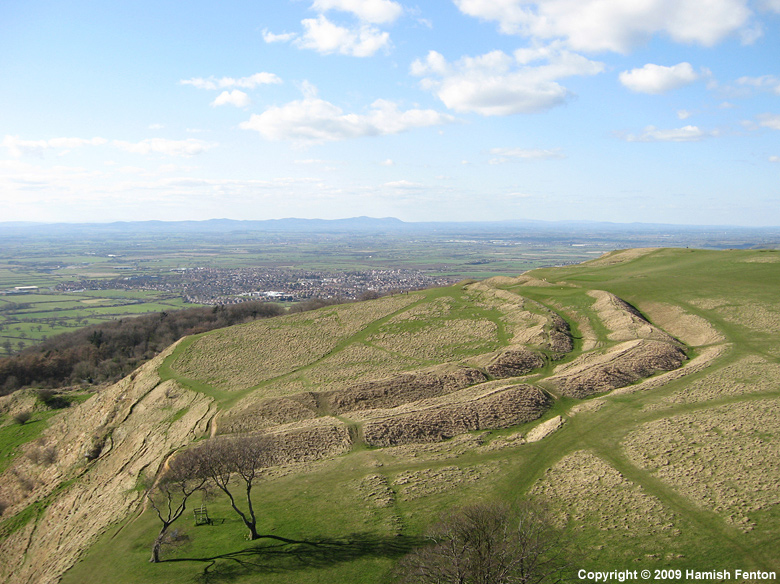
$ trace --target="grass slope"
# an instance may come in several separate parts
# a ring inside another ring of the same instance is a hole
[[[441,443],[372,449],[362,446],[337,458],[271,470],[256,490],[262,532],[298,541],[290,544],[272,538],[250,543],[222,498],[208,503],[216,524],[196,527],[188,517],[176,526],[185,537],[178,548],[166,550],[162,565],[146,563],[158,525],[149,511],[136,514],[107,532],[64,577],[62,583],[289,583],[387,582],[392,567],[444,509],[482,499],[514,500],[530,494],[549,499],[579,549],[570,579],[576,580],[576,569],[599,570],[670,569],[758,569],[780,571],[780,497],[776,488],[780,444],[780,252],[667,250],[618,252],[579,266],[534,271],[532,280],[501,283],[498,288],[562,313],[580,337],[569,360],[575,358],[590,334],[601,347],[610,347],[607,328],[594,314],[588,290],[606,290],[629,302],[655,323],[676,321],[667,314],[671,306],[707,320],[723,338],[689,348],[691,358],[720,346],[720,353],[709,365],[684,376],[587,400],[560,399],[541,421],[561,413],[567,420],[561,429],[538,443],[520,444],[512,438],[537,424],[468,434]],[[276,369],[246,373],[253,354],[225,363],[237,369],[207,368],[208,357],[231,338],[224,332],[184,341],[160,369],[161,375],[215,398],[224,412],[268,395],[289,395],[311,388],[339,386],[339,370],[372,376],[410,369],[442,358],[436,351],[448,344],[454,347],[447,355],[460,359],[507,345],[511,323],[508,313],[457,287],[419,293],[403,306],[376,304],[373,314],[325,309],[305,326],[327,322],[338,334],[305,360],[272,365]],[[357,346],[370,348],[386,360],[359,367],[338,359]],[[273,346],[272,331],[263,323],[232,330],[232,338],[261,338]],[[444,331],[460,329],[436,321],[469,322],[473,339],[458,345]],[[548,367],[531,380],[550,374]]]

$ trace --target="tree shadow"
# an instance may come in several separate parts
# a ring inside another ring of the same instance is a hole
[[[207,584],[229,582],[253,573],[281,573],[322,568],[367,557],[378,558],[396,558],[406,555],[413,549],[425,544],[427,540],[422,537],[399,535],[386,536],[367,533],[352,533],[339,538],[318,538],[303,540],[294,540],[273,536],[263,536],[263,540],[256,540],[252,545],[241,550],[209,557],[176,558],[164,560],[164,562],[198,562],[207,564],[197,581]]]

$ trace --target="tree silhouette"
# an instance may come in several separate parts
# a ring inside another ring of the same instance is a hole
[[[197,468],[198,459],[189,451],[184,451],[168,461],[167,466],[158,480],[147,495],[147,499],[150,505],[155,511],[162,524],[161,528],[152,546],[152,554],[149,561],[153,563],[160,563],[160,552],[167,533],[172,524],[184,513],[188,499],[196,492],[203,489],[208,480]]]
[[[515,506],[499,503],[482,503],[458,509],[448,514],[432,528],[428,536],[429,544],[413,552],[401,562],[397,571],[398,581],[411,584],[551,584],[562,581],[562,568],[567,564],[564,560],[565,547],[559,530],[555,529],[546,511],[538,505],[524,502]]]
[[[273,464],[274,450],[270,437],[259,435],[231,438],[218,438],[209,440],[203,445],[192,451],[198,462],[198,466],[204,476],[212,480],[228,497],[232,507],[242,520],[249,531],[249,538],[253,540],[260,538],[256,526],[257,520],[250,492],[264,469]],[[233,492],[236,488],[230,484],[234,478],[239,478],[243,484],[245,509],[241,509]]]

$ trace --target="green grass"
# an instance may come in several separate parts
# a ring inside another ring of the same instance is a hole
[[[257,543],[244,541],[244,530],[222,497],[208,503],[215,525],[195,527],[190,514],[176,526],[191,538],[184,546],[166,551],[163,564],[151,565],[147,561],[158,524],[148,511],[108,530],[62,581],[66,584],[114,582],[118,584],[222,582],[231,584],[387,582],[392,566],[444,510],[478,500],[500,499],[512,501],[525,496],[546,473],[567,455],[582,449],[594,454],[672,514],[678,534],[670,545],[669,539],[642,538],[620,530],[602,530],[592,517],[568,522],[574,548],[579,549],[577,568],[602,571],[631,569],[760,569],[780,571],[780,560],[776,553],[780,530],[780,504],[750,515],[758,526],[747,534],[628,458],[620,443],[649,422],[745,401],[780,399],[780,391],[721,397],[697,403],[671,403],[663,400],[684,391],[694,382],[749,355],[779,361],[780,332],[753,330],[715,310],[699,308],[695,303],[704,298],[723,298],[736,305],[766,304],[779,309],[780,264],[746,263],[762,252],[748,251],[712,252],[679,249],[657,251],[628,262],[608,266],[588,265],[535,271],[533,275],[562,285],[558,287],[509,287],[511,291],[557,311],[589,314],[593,299],[585,293],[589,289],[607,290],[638,307],[655,302],[675,304],[707,319],[726,336],[731,349],[703,371],[644,392],[606,397],[602,409],[569,415],[580,400],[560,398],[540,422],[560,413],[568,419],[560,430],[540,442],[499,450],[471,451],[458,457],[402,456],[389,450],[360,448],[328,462],[307,467],[296,474],[265,480],[256,489],[255,504],[261,511],[261,532],[310,543],[289,544],[268,540]],[[417,498],[403,499],[404,486],[391,483],[400,473],[458,467],[465,470],[495,466],[500,470]],[[200,381],[181,378],[175,369],[175,360],[201,336],[184,340],[159,370],[160,375],[213,397],[224,410],[276,379],[241,392],[221,392]],[[447,296],[455,301],[451,318],[500,320],[500,313],[469,306],[458,288],[446,288],[421,292],[419,306]],[[375,507],[356,486],[359,479],[377,473],[388,478],[397,497],[391,507]],[[416,305],[376,320],[338,344],[323,360],[386,329],[391,319]],[[490,432],[490,441],[532,427],[536,423]],[[600,339],[606,340],[606,330],[596,318],[590,320]],[[619,510],[628,523],[636,519],[634,509]],[[780,440],[766,429],[757,428],[763,440]],[[296,375],[317,366],[317,361],[284,375]],[[598,485],[579,485],[583,495],[597,489]],[[663,404],[661,409],[646,409],[650,404]],[[420,325],[410,323],[401,333]]]
[[[59,411],[37,411],[32,413],[31,418],[23,424],[18,424],[8,416],[4,416],[0,430],[0,472],[4,471],[21,452],[20,447],[38,438],[48,425],[48,420]]]

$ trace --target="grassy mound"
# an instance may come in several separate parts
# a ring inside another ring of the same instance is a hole
[[[444,509],[481,499],[544,498],[572,537],[572,548],[582,551],[577,567],[589,570],[742,568],[780,571],[776,550],[780,522],[777,459],[780,382],[779,271],[776,251],[623,250],[579,266],[540,270],[515,278],[501,278],[280,318],[273,322],[253,323],[185,339],[154,366],[49,419],[49,429],[36,434],[45,445],[59,443],[65,454],[49,467],[18,454],[0,478],[0,499],[8,499],[0,528],[0,579],[15,584],[55,582],[64,571],[63,584],[229,582],[234,583],[387,582],[393,567]],[[223,497],[206,501],[215,523],[195,527],[191,516],[177,524],[178,540],[165,549],[161,565],[146,562],[159,522],[143,504],[142,476],[154,477],[170,452],[215,434],[260,431],[272,437],[281,464],[268,469],[254,492],[255,507],[262,510],[259,531],[284,538],[245,542],[240,522]],[[94,461],[82,456],[95,435],[103,439]],[[34,486],[27,492],[20,488],[20,475]]]

